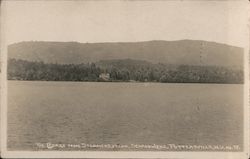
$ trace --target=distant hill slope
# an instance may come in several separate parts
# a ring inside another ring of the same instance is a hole
[[[243,63],[243,48],[212,42],[192,40],[181,40],[179,41],[155,41],[139,42],[105,43],[88,43],[66,42],[22,42],[10,45],[8,48],[8,57],[11,58],[21,59],[31,61],[42,61],[46,63],[75,64],[91,62],[95,62],[103,60],[120,59],[128,59],[143,60],[155,63],[162,63],[180,65],[180,64],[189,65],[203,65],[232,66],[242,67]]]
[[[96,63],[97,66],[104,67],[113,67],[111,66],[118,67],[123,67],[132,66],[136,67],[136,66],[140,67],[138,66],[152,66],[153,64],[147,61],[138,60],[128,59],[115,59],[111,60],[101,60],[97,62]]]

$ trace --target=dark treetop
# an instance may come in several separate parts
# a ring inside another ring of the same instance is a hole
[[[8,80],[31,80],[54,81],[90,81],[95,82],[99,81],[116,82],[122,81],[125,82],[158,82],[181,83],[243,83],[243,71],[238,69],[224,67],[212,66],[201,66],[179,65],[170,65],[158,63],[159,64],[153,64],[149,62],[128,59],[122,60],[105,60],[94,63],[80,64],[46,64],[42,62],[31,62],[22,60],[10,59],[8,63]]]

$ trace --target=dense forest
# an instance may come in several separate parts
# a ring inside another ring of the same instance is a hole
[[[243,70],[226,67],[212,66],[201,66],[179,65],[171,65],[159,63],[155,64],[146,61],[134,60],[130,59],[116,60],[105,60],[93,63],[71,64],[58,64],[54,63],[34,62],[24,60],[16,59],[9,59],[8,64],[8,80],[29,80],[52,81],[87,81],[96,82],[100,81],[115,82],[123,81],[121,82],[153,82],[176,83],[243,83]],[[101,74],[102,75],[109,75],[105,78],[102,78]]]

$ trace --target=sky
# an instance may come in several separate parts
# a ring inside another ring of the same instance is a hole
[[[10,1],[4,0],[1,6],[2,22],[2,34],[6,43],[10,44],[22,41],[74,41],[86,43],[103,42],[128,42],[158,40],[169,40],[167,41],[187,39],[213,41],[242,47],[245,46],[248,34],[247,33],[248,14],[246,4],[241,1],[171,1],[68,1],[38,1],[40,0],[32,1]]]

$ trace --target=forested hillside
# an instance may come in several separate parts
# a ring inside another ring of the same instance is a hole
[[[160,63],[154,64],[147,61],[135,60],[130,59],[104,60],[94,63],[68,64],[56,64],[40,62],[32,62],[24,60],[16,59],[9,59],[8,64],[8,80],[32,80],[55,81],[95,81],[120,82],[118,81],[127,82],[157,82],[180,83],[243,83],[243,70],[237,68],[231,67],[207,66],[181,65],[176,65],[164,64]],[[99,76],[102,74],[107,74],[109,75],[108,79],[104,80]]]
[[[154,40],[156,41],[134,42],[117,42],[95,43],[62,42],[22,42],[9,45],[8,50],[8,57],[11,58],[20,59],[30,61],[40,61],[46,63],[71,64],[78,64],[92,62],[97,62],[103,60],[125,59],[130,58],[130,59],[147,61],[155,64],[160,63],[179,65],[187,65],[210,66],[232,66],[243,67],[243,48],[233,46],[212,42],[193,40],[165,41]]]

